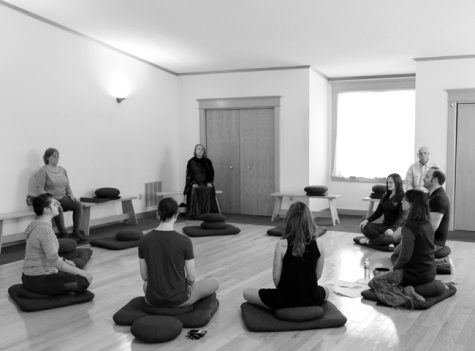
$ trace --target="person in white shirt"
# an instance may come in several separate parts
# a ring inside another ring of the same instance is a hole
[[[424,186],[424,178],[428,170],[432,167],[438,167],[435,163],[429,161],[429,150],[425,145],[419,148],[417,155],[419,160],[415,163],[410,166],[407,172],[404,183],[406,191],[413,189],[421,190],[427,193],[427,190]]]

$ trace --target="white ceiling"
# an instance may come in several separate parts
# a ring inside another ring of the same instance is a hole
[[[328,77],[380,75],[415,73],[414,58],[467,55],[475,55],[475,1],[467,0],[221,0],[0,0],[0,4],[9,3],[172,71],[182,73],[310,65]]]

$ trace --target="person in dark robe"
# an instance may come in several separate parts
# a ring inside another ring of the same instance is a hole
[[[186,182],[184,192],[185,197],[186,195],[186,215],[189,217],[196,217],[202,214],[209,213],[218,213],[218,206],[216,200],[215,189],[213,184],[214,178],[214,169],[211,161],[207,156],[205,147],[201,144],[197,144],[194,149],[194,157],[188,161],[186,171]]]

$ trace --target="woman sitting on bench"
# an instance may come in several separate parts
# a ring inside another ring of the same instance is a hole
[[[78,293],[84,292],[89,286],[92,280],[92,275],[84,270],[77,268],[73,262],[61,258],[58,254],[59,244],[52,227],[51,220],[58,215],[60,206],[59,202],[47,193],[32,198],[32,205],[37,218],[26,228],[25,233],[27,238],[25,252],[25,258],[23,266],[22,282],[25,289],[41,294],[48,295],[61,295],[73,292]]]
[[[173,198],[163,198],[158,205],[158,214],[160,218],[160,225],[149,233],[139,241],[138,250],[140,272],[144,282],[143,286],[146,302],[152,306],[161,307],[178,307],[187,306],[214,293],[219,287],[218,279],[212,278],[196,281],[193,246],[189,238],[175,231],[174,227],[178,214],[178,204]]]
[[[250,303],[274,310],[287,307],[320,306],[328,299],[330,292],[329,288],[321,286],[317,283],[322,274],[324,262],[324,250],[321,241],[316,238],[317,227],[312,218],[311,213],[307,205],[301,202],[295,202],[289,209],[285,218],[282,239],[278,241],[275,247],[273,270],[273,278],[276,289],[261,289],[249,288],[243,291],[244,299]]]

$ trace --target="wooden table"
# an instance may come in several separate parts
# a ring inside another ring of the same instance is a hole
[[[287,211],[281,209],[282,203],[284,198],[288,198],[291,200],[294,198],[305,198],[320,199],[324,199],[328,200],[329,208],[332,221],[332,225],[340,224],[335,202],[342,195],[336,195],[330,194],[318,196],[308,195],[304,192],[277,192],[269,194],[274,198],[274,208],[272,216],[270,221],[274,221],[279,215],[283,214]]]

